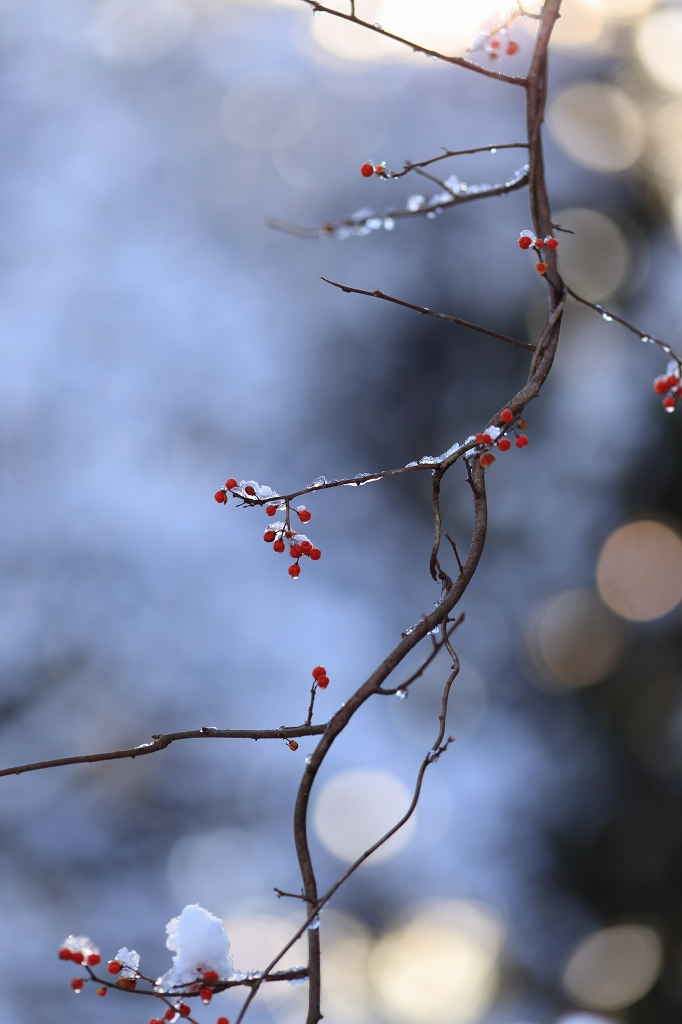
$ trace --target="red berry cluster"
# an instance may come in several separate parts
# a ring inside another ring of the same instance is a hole
[[[313,545],[311,541],[304,535],[293,530],[284,522],[276,522],[269,525],[263,536],[264,542],[273,544],[273,550],[278,553],[284,553],[287,542],[289,546],[289,553],[294,562],[288,569],[289,575],[294,579],[298,577],[301,571],[300,562],[301,557],[306,556],[315,562],[321,558],[321,550]],[[312,518],[310,512],[303,506],[299,506],[295,511],[301,522],[306,523]],[[268,506],[265,511],[271,515],[276,511],[275,506]]]
[[[371,161],[368,161],[361,165],[360,172],[362,176],[368,178],[374,175],[384,178],[388,176],[386,172],[386,165],[385,161],[380,164],[375,164]]]
[[[491,426],[484,432],[476,434],[474,439],[480,447],[488,447],[495,444],[500,451],[508,451],[511,447],[511,440],[505,435],[510,426],[514,421],[514,415],[510,409],[505,409],[499,414],[504,427]],[[488,468],[495,460],[495,456],[489,451],[485,451],[480,457],[480,463],[483,468]],[[514,429],[516,436],[515,444],[517,448],[523,448],[529,443],[528,438],[525,434],[519,433]],[[525,420],[521,420],[515,425],[522,430],[528,426]]]
[[[527,230],[521,232],[518,242],[520,248],[526,250],[532,248],[539,257],[541,257],[543,248],[550,250],[556,250],[559,244],[557,239],[550,235],[546,236],[544,240],[536,237],[533,231]],[[548,266],[541,258],[535,265],[538,272],[542,275],[546,273]]]
[[[676,405],[682,396],[682,385],[680,379],[680,369],[676,361],[672,360],[668,365],[666,374],[655,378],[653,385],[655,393],[661,396],[665,396],[662,403],[665,410],[671,413],[675,410]]]
[[[329,679],[327,675],[326,670],[322,665],[317,665],[312,671],[314,682],[313,686],[317,686],[321,689],[326,689],[329,684]]]
[[[89,966],[95,966],[101,962],[101,955],[97,952],[92,952],[88,953],[81,950],[72,950],[65,945],[59,949],[58,955],[60,959],[65,961],[70,960],[78,964],[86,964]]]
[[[513,56],[519,51],[520,47],[519,43],[510,38],[505,45],[504,40],[497,35],[493,35],[488,41],[484,47],[484,49],[490,59],[495,60],[504,52],[509,56]]]

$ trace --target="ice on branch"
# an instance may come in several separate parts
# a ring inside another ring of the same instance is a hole
[[[241,480],[236,490],[241,494],[251,497],[255,497],[259,499],[278,498],[279,494],[267,485],[259,485],[255,480]]]
[[[219,978],[228,978],[233,972],[233,968],[230,945],[221,920],[196,904],[186,906],[179,917],[173,918],[166,926],[168,937],[166,944],[169,949],[174,952],[173,967],[157,981],[157,988],[165,991],[194,982],[208,972],[215,972]]]
[[[120,978],[136,978],[139,970],[140,955],[134,950],[128,950],[125,946],[116,953],[115,961],[121,964]]]

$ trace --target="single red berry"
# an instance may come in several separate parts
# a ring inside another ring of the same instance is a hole
[[[516,437],[516,447],[521,448],[525,446],[529,443],[526,435],[521,434]]]
[[[295,535],[294,531],[290,530],[292,529],[286,529],[284,535],[287,539],[292,539]]]
[[[557,239],[553,237],[549,236],[545,239],[545,244],[548,249],[552,250],[556,250],[559,244]]]
[[[671,411],[675,409],[676,403],[676,399],[672,395],[667,397],[663,401],[663,407],[667,410]]]
[[[322,675],[316,679],[317,685],[322,689],[326,689],[329,684],[329,680],[326,675]]]
[[[82,951],[77,950],[71,953],[71,960],[78,964],[82,964],[85,960],[85,956]]]
[[[107,992],[107,990],[105,987],[101,986],[96,990],[96,994],[101,997],[106,996]]]
[[[295,559],[300,558],[303,553],[301,546],[298,544],[293,544],[290,548],[290,556]]]
[[[667,377],[659,376],[654,381],[653,385],[655,393],[661,395],[665,394],[669,389]]]
[[[373,175],[374,171],[374,167],[372,163],[368,162],[362,165],[360,171],[361,175],[365,177],[369,177]]]
[[[492,49],[499,49],[501,46],[501,42],[499,39],[495,38],[495,39],[490,40],[489,45]]]
[[[272,543],[275,539],[276,535],[274,531],[270,530],[266,530],[264,534],[264,541],[268,543]]]
[[[72,989],[76,992],[80,992],[84,985],[84,980],[81,978],[73,978],[70,983]]]
[[[66,961],[71,959],[71,950],[65,947],[61,947],[58,952],[58,956],[60,960]]]
[[[527,420],[523,419],[519,421],[518,426],[521,429],[526,429],[527,425]]]
[[[238,486],[237,480],[233,478],[230,478],[226,481],[225,486],[228,490],[232,490]]]
[[[679,383],[679,378],[673,374],[673,375],[668,376],[667,381],[669,389],[675,388]]]
[[[547,270],[547,264],[543,262],[536,263],[536,268],[539,274],[545,275]]]
[[[199,995],[202,1001],[205,1005],[209,1004],[212,998],[213,992],[209,987],[204,987],[199,990]],[[296,743],[296,747],[298,746]]]
[[[307,541],[303,541],[300,545],[301,550],[304,555],[309,555],[312,550],[313,546],[311,542]]]
[[[190,1016],[190,1008],[187,1004],[181,1003],[178,1008],[178,1012],[179,1012],[181,1016]]]
[[[266,514],[270,517],[274,516],[276,514],[277,510],[276,506],[275,506],[271,504],[266,507]]]
[[[307,523],[311,521],[312,515],[306,508],[297,513],[299,518],[302,523]]]
[[[108,963],[107,969],[110,974],[114,975],[119,974],[122,968],[122,964],[116,960],[113,960]]]
[[[285,549],[285,545],[282,539],[279,539],[274,542],[273,546],[273,550],[278,553],[283,553]]]
[[[514,415],[510,409],[504,409],[500,414],[500,419],[505,423],[510,423],[514,420]]]
[[[175,1018],[176,1014],[175,1010],[171,1008],[169,1008],[165,1013],[164,1015],[166,1020],[171,1021]]]
[[[94,953],[87,956],[87,964],[90,966],[94,966],[98,965],[101,961],[101,957],[98,953]]]
[[[255,494],[255,489],[250,485],[249,485],[245,487],[245,493],[250,496],[254,496]]]
[[[216,1024],[230,1024],[228,1018],[224,1017],[219,1017],[217,1020]]]
[[[316,666],[312,671],[312,676],[316,679],[322,676],[326,675],[326,671],[324,667],[320,666]]]
[[[214,497],[216,502],[221,503],[226,503],[228,499],[227,495],[224,490],[220,490],[215,493]]]
[[[152,1018],[149,1023],[150,1024],[163,1024],[163,1020],[156,1018]]]
[[[293,739],[289,741],[287,745],[292,751],[296,751],[300,745]]]
[[[487,468],[495,461],[495,457],[490,453],[486,453],[480,457],[480,462],[482,467]]]
[[[136,979],[128,978],[119,978],[116,983],[118,987],[128,990],[135,990],[137,982]]]
[[[509,439],[504,437],[497,442],[497,446],[500,451],[506,451],[510,449],[511,443]]]
[[[314,547],[309,554],[310,560],[319,560],[322,552],[319,548]]]
[[[536,238],[534,242],[534,248],[540,250],[543,248],[544,244],[543,240],[539,238]]]
[[[212,970],[204,972],[203,978],[207,982],[216,982],[219,976],[218,973]]]
[[[289,566],[288,571],[289,575],[293,578],[297,578],[300,574],[301,570],[299,564],[293,564]]]
[[[518,241],[519,247],[525,250],[529,249],[532,244],[532,239],[528,236],[521,236]]]
[[[510,40],[507,45],[506,50],[507,55],[512,56],[516,54],[520,48],[519,44],[515,40]]]

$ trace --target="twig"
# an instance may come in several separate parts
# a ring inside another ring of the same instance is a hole
[[[412,171],[429,166],[434,163],[453,157],[467,155],[471,155],[483,152],[495,153],[500,150],[522,148],[528,149],[528,142],[520,142],[516,143],[505,143],[497,145],[483,146],[459,150],[450,150],[443,147],[444,152],[438,156],[417,162],[405,161],[402,172],[384,171],[384,177],[391,179],[398,179],[408,174]]]
[[[617,322],[644,341],[658,345],[665,353],[671,356],[677,363],[682,370],[682,363],[681,358],[676,355],[671,346],[652,335],[644,332],[634,326],[618,315],[607,309],[601,304],[592,302],[580,296],[572,289],[567,286],[566,289],[569,295],[582,304],[600,313],[603,318],[608,320]]]

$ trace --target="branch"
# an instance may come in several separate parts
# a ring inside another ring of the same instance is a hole
[[[514,346],[534,352],[537,347],[531,344],[519,341],[508,336],[457,317],[430,310],[429,308],[413,304],[385,294],[378,289],[370,291],[344,285],[323,277],[320,279],[346,293],[358,294],[377,298],[417,311],[420,315],[433,317],[452,322],[503,341]]]
[[[224,730],[211,727],[205,727],[195,730],[162,734],[153,737],[153,741],[133,748],[93,754],[68,757],[31,763],[0,770],[0,776],[19,775],[27,772],[69,765],[99,762],[144,756],[164,749],[177,740],[213,738],[248,739],[285,739],[324,734],[327,724],[313,725],[307,724],[302,726],[258,730],[238,729],[230,729]]]
[[[429,57],[446,62],[506,83],[525,87],[527,79],[523,77],[506,75],[483,67],[464,58],[444,55],[437,51],[422,46],[383,29],[380,25],[370,23],[361,19],[356,16],[353,3],[350,14],[346,14],[323,5],[314,0],[302,0],[315,12],[329,14],[407,46],[415,52],[422,53]]]
[[[424,216],[431,218],[454,206],[471,201],[507,194],[526,186],[529,182],[528,167],[524,166],[513,174],[506,182],[495,185],[475,185],[469,186],[462,184],[460,193],[454,194],[450,191],[433,196],[430,200],[425,200],[414,208],[388,209],[381,214],[372,211],[360,213],[326,223],[318,228],[306,228],[274,218],[266,218],[266,224],[272,228],[305,239],[328,238],[332,237],[343,238],[353,234],[365,234],[391,224],[394,220]]]
[[[434,641],[433,649],[418,669],[407,680],[396,687],[390,689],[378,687],[376,693],[384,695],[394,695],[401,691],[408,689],[417,679],[421,677],[426,669],[432,662],[441,650],[447,645],[446,642],[454,631],[461,625],[465,617],[464,613],[462,613],[447,632],[444,640]],[[444,627],[448,624],[444,622]]]
[[[483,146],[459,150],[449,150],[443,147],[444,152],[440,155],[420,162],[405,161],[402,171],[396,172],[385,170],[382,176],[391,179],[399,179],[414,170],[422,169],[432,164],[451,157],[476,154],[482,152],[488,152],[493,154],[500,150],[520,148],[528,148],[528,142],[520,142],[518,143],[506,143],[497,145]]]
[[[658,345],[664,353],[673,357],[682,372],[682,361],[668,344],[652,335],[645,333],[635,327],[618,315],[608,310],[601,304],[591,302],[582,297],[566,285],[566,289],[569,295],[579,302],[600,313],[603,319],[610,321],[616,321],[638,337],[643,341]]]

